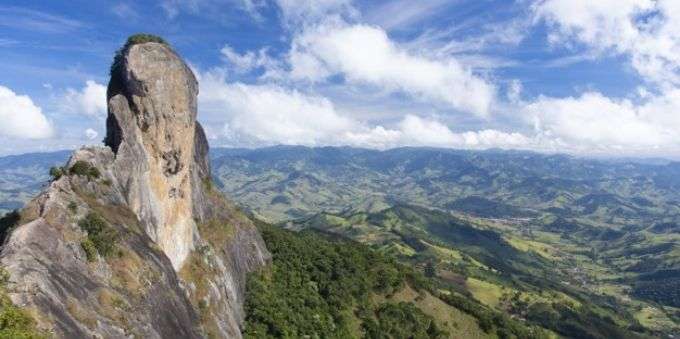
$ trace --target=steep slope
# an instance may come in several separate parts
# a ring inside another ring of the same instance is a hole
[[[190,338],[207,336],[240,337],[246,274],[268,262],[270,257],[259,234],[251,221],[212,190],[206,138],[196,119],[197,82],[190,69],[170,47],[157,37],[140,35],[131,37],[115,58],[109,90],[106,147],[87,147],[76,151],[64,167],[53,170],[54,180],[20,212],[20,219],[3,247],[0,262],[9,274],[8,294],[14,303],[26,309],[35,316],[39,329],[60,337],[177,337]]]

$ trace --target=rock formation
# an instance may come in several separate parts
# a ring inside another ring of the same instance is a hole
[[[240,331],[246,274],[266,264],[270,257],[253,223],[211,187],[207,139],[196,117],[198,86],[193,73],[176,53],[158,38],[146,39],[137,37],[128,41],[115,60],[108,91],[107,134],[104,147],[86,147],[76,151],[45,190],[21,211],[21,222],[3,245],[0,262],[10,275],[9,294],[14,303],[30,311],[36,319],[40,328],[59,337],[138,337],[149,338],[240,337]]]

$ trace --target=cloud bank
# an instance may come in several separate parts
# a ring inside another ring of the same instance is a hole
[[[53,128],[43,113],[41,108],[35,105],[29,96],[17,94],[7,87],[0,86],[0,122],[0,136],[21,139],[42,139],[50,137],[54,134]]]

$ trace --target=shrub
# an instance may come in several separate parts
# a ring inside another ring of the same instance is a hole
[[[74,175],[78,175],[83,176],[87,175],[90,167],[90,165],[87,161],[79,160],[74,163],[69,170],[69,174]]]
[[[100,171],[95,167],[90,167],[87,172],[87,176],[90,178],[98,179],[100,176]]]
[[[82,219],[78,223],[81,228],[82,229],[87,232],[87,239],[81,245],[88,256],[89,261],[90,257],[87,252],[86,246],[91,249],[90,247],[94,247],[99,254],[106,257],[113,253],[115,248],[118,235],[116,231],[97,213],[90,212]],[[87,241],[91,241],[91,244],[83,244]]]
[[[53,181],[56,180],[60,179],[64,174],[64,172],[65,172],[63,167],[53,166],[55,167],[51,167],[49,171],[49,175],[51,176]]]
[[[70,167],[69,172],[72,175],[85,176],[89,179],[97,179],[100,177],[100,173],[98,169],[86,161],[78,160]]]
[[[95,260],[97,253],[97,249],[92,241],[89,238],[82,241],[81,242],[81,247],[84,251],[86,255],[87,261],[92,262]]]
[[[78,206],[77,205],[75,202],[71,201],[67,206],[70,212],[74,214],[77,213]]]

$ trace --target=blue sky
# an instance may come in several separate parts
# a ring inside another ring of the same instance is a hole
[[[105,88],[112,56],[130,34],[147,31],[165,37],[190,64],[200,81],[199,119],[205,126],[212,145],[253,147],[272,144],[343,145],[377,148],[424,146],[478,149],[497,147],[584,155],[680,157],[680,6],[674,0],[496,0],[392,0],[388,1],[308,0],[65,1],[7,1],[0,4],[0,115],[0,154],[70,148],[101,141],[106,113]]]

